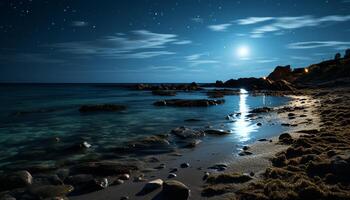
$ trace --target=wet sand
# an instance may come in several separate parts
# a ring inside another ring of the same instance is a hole
[[[119,199],[126,196],[130,199],[156,199],[157,195],[162,189],[158,189],[146,195],[137,195],[148,181],[160,178],[167,181],[170,169],[177,168],[176,177],[171,179],[180,181],[189,187],[191,191],[191,195],[190,199],[207,199],[218,198],[217,196],[209,197],[202,197],[202,190],[208,185],[203,179],[204,173],[209,171],[212,175],[224,173],[240,173],[249,174],[253,179],[247,183],[241,184],[236,184],[232,186],[232,192],[242,189],[248,184],[255,181],[260,180],[265,169],[272,166],[270,159],[277,153],[286,150],[289,146],[278,143],[278,136],[273,138],[269,138],[265,141],[257,141],[250,145],[248,151],[252,153],[251,155],[239,156],[238,154],[241,150],[242,146],[234,146],[230,141],[224,138],[229,136],[209,136],[207,137],[216,137],[199,144],[195,149],[185,149],[178,151],[179,155],[173,156],[168,154],[155,156],[160,162],[148,163],[146,167],[148,172],[137,172],[131,175],[132,178],[123,184],[115,186],[111,186],[103,190],[78,196],[73,196],[69,199],[78,200],[88,199],[91,200],[100,200]],[[319,129],[319,115],[316,109],[319,105],[319,101],[309,96],[292,96],[292,100],[288,105],[276,108],[271,113],[257,114],[263,118],[254,118],[253,121],[260,122],[264,124],[273,123],[276,117],[283,123],[291,125],[288,132],[296,139],[301,135],[297,131],[308,129]],[[293,119],[287,114],[291,113],[285,110],[286,106],[291,108],[303,106],[306,109],[302,109],[293,111],[296,117]],[[208,168],[216,164],[223,164],[227,165],[226,170],[222,171],[213,170]],[[133,177],[138,177],[140,173],[144,174],[145,182],[137,182],[133,181]],[[158,170],[150,170],[164,163],[166,168]],[[185,168],[179,167],[183,163],[189,163],[191,167]],[[218,197],[225,198],[225,195]],[[223,184],[231,188],[227,184]]]

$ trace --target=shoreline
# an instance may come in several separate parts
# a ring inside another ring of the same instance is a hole
[[[74,200],[87,199],[97,200],[102,199],[113,199],[125,197],[132,199],[154,199],[160,191],[160,189],[154,191],[146,195],[136,196],[147,182],[159,178],[166,181],[169,173],[169,169],[174,168],[178,168],[177,175],[173,180],[179,180],[190,188],[191,192],[191,199],[207,199],[201,195],[206,184],[203,180],[203,176],[206,171],[211,174],[230,173],[235,172],[249,174],[254,173],[253,180],[258,180],[265,169],[271,166],[270,160],[277,153],[287,149],[289,145],[284,145],[278,144],[278,136],[271,138],[274,142],[265,141],[261,142],[257,141],[249,146],[249,151],[254,154],[245,156],[233,155],[232,147],[227,144],[226,147],[215,153],[215,148],[217,151],[218,145],[212,142],[212,144],[203,143],[191,150],[181,150],[182,156],[170,156],[166,154],[155,156],[161,162],[157,162],[147,169],[151,171],[146,173],[144,177],[148,181],[136,182],[130,180],[118,186],[112,186],[99,191],[78,196],[72,196],[69,198]],[[208,169],[211,165],[223,163],[228,167],[223,171],[217,171]],[[291,96],[292,100],[287,105],[291,107],[298,105],[293,105],[293,101],[297,100],[297,102],[305,101],[303,96]],[[286,112],[282,112],[276,115],[286,122],[290,121]],[[293,133],[293,137],[297,137],[297,131],[305,128],[303,124],[302,127],[291,127]],[[160,164],[165,164],[164,169],[155,171],[149,169],[157,167]],[[189,168],[183,169],[178,166],[187,162],[191,165]],[[214,140],[223,142],[221,138],[226,136],[220,136],[217,138],[211,138]],[[307,111],[308,116],[313,114],[313,109]],[[305,115],[305,111],[298,111],[300,115]],[[130,175],[137,178],[138,173]],[[202,152],[207,152],[208,156],[204,156]],[[297,118],[295,123],[302,123]],[[240,184],[241,188],[247,184]],[[313,121],[318,124],[317,120]],[[228,152],[229,156],[222,154],[227,154]],[[277,110],[281,107],[276,107]],[[226,146],[221,144],[219,146]],[[218,136],[210,136],[213,137],[218,137]],[[286,106],[285,104],[282,108]]]

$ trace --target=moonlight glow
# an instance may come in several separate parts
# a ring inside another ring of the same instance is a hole
[[[248,46],[242,46],[238,47],[236,51],[236,55],[240,58],[247,58],[249,56],[250,52],[250,50]]]

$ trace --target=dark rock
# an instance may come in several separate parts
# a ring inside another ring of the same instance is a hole
[[[203,131],[199,131],[188,128],[183,127],[179,127],[172,130],[171,129],[171,134],[173,134],[181,139],[197,138],[205,136],[205,133]]]
[[[175,178],[177,175],[174,173],[169,173],[168,177],[166,178],[172,179],[170,178]]]
[[[100,162],[91,162],[85,163],[75,166],[71,169],[72,173],[79,174],[89,174],[100,175],[104,176],[105,175],[118,175],[127,173],[128,174],[132,171],[140,169],[136,165],[132,164],[125,164],[118,162],[106,161],[102,161]]]
[[[117,179],[111,184],[114,185],[120,185],[124,183],[124,181],[119,179]]]
[[[20,171],[5,175],[1,175],[0,178],[0,191],[9,190],[17,188],[25,187],[31,185],[33,182],[33,178],[29,172],[27,171]]]
[[[155,179],[157,180],[148,181],[150,182],[146,183],[141,191],[141,192],[138,193],[138,195],[145,195],[161,187],[162,187],[163,183],[163,180],[161,179]]]
[[[249,149],[249,146],[243,146],[242,150],[243,149],[245,151]]]
[[[106,111],[110,112],[121,111],[126,109],[126,107],[122,105],[108,104],[99,104],[95,105],[85,105],[81,106],[79,110],[81,113],[94,112],[99,112]]]
[[[190,191],[188,187],[182,183],[178,181],[172,180],[168,180],[163,183],[163,187],[162,194],[163,198],[169,200],[186,200],[188,199],[190,195]]]
[[[257,126],[262,126],[262,123],[259,122],[258,124],[257,122]]]
[[[178,171],[178,168],[174,168],[170,169],[169,173],[174,173]]]
[[[176,91],[166,90],[153,90],[152,93],[153,95],[164,96],[176,96]]]
[[[244,156],[251,155],[254,153],[247,151],[243,151],[238,154],[240,156]]]
[[[289,65],[285,65],[287,66],[277,66],[272,73],[271,72],[267,78],[274,81],[285,79],[283,80],[289,80],[292,75],[292,73],[291,66]]]
[[[190,167],[190,164],[188,163],[183,163],[179,166],[182,168],[186,168]]]
[[[158,101],[153,104],[156,106],[166,106],[185,107],[205,107],[215,105],[223,104],[224,102],[224,100],[216,100],[198,99],[191,100],[177,99],[172,99],[168,100],[164,100]]]
[[[146,153],[150,154],[155,153],[165,153],[173,151],[173,149],[170,145],[169,141],[167,139],[168,135],[151,135],[153,136],[149,136],[142,138],[135,140],[137,141],[129,142],[128,144],[129,150],[130,152],[139,153]]]
[[[186,148],[194,148],[203,141],[199,140],[192,140],[194,141],[190,141],[185,147]]]
[[[272,108],[266,107],[262,107],[260,108],[256,108],[250,111],[250,113],[264,113],[269,112],[273,109]]]
[[[263,138],[261,139],[257,140],[259,141],[262,142],[265,141],[269,141],[267,139]]]
[[[216,164],[212,166],[207,169],[213,169],[219,171],[225,171],[226,170],[228,166],[225,164]]]
[[[129,180],[130,179],[130,175],[128,174],[123,174],[119,176],[118,175],[118,179],[122,180],[126,181],[124,180]]]
[[[119,199],[122,200],[129,200],[129,197],[127,196],[123,196]]]
[[[290,144],[294,141],[292,137],[289,133],[284,133],[280,135],[279,138],[279,142],[281,142],[283,144]]]
[[[206,134],[213,135],[226,135],[231,133],[228,131],[220,130],[212,129],[208,129],[204,131]]]
[[[58,197],[65,196],[70,193],[74,190],[73,186],[69,185],[45,185],[41,186],[32,186],[29,190],[31,194],[41,199],[53,197]]]

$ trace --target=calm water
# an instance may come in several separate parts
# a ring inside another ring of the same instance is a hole
[[[250,121],[246,119],[247,112],[253,108],[264,106],[277,106],[285,104],[288,100],[286,97],[252,96],[245,94],[225,97],[225,104],[206,108],[188,108],[156,107],[152,105],[155,100],[172,98],[195,99],[207,98],[205,91],[191,92],[179,92],[176,97],[164,97],[154,96],[148,91],[135,91],[117,87],[107,87],[85,84],[75,84],[71,85],[4,85],[0,86],[1,95],[0,104],[0,166],[7,164],[29,162],[48,161],[57,159],[49,156],[52,151],[57,151],[57,149],[52,150],[47,142],[58,136],[64,146],[87,140],[92,145],[95,152],[103,152],[115,147],[120,146],[125,142],[141,136],[163,133],[167,133],[173,128],[184,125],[196,128],[202,128],[208,125],[232,131],[231,135],[226,138],[234,143],[248,143],[259,138],[270,137],[280,133],[282,127],[271,122],[265,120],[262,127],[255,126],[257,121]],[[112,103],[126,105],[128,110],[117,113],[106,113],[80,114],[78,110],[81,104],[97,104]],[[229,120],[224,117],[234,112],[241,112],[242,114]],[[200,122],[183,122],[190,118],[200,119]],[[42,155],[33,157],[33,155]]]

